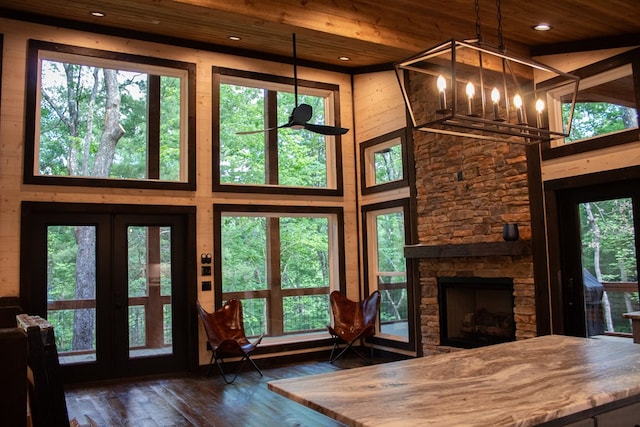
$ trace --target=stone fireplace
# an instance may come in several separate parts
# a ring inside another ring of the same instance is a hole
[[[508,278],[444,277],[438,279],[439,308],[440,316],[439,320],[441,335],[440,340],[441,344],[459,347],[470,348],[511,341],[515,340],[515,330],[513,294],[513,281]]]
[[[536,337],[536,305],[531,236],[531,222],[527,168],[526,147],[522,144],[488,141],[415,131],[413,135],[416,176],[416,195],[418,244],[406,247],[405,253],[407,257],[419,260],[419,283],[421,291],[420,317],[423,355],[452,351],[461,347],[450,341],[442,342],[441,305],[442,297],[439,293],[439,282],[444,278],[478,278],[482,280],[490,278],[507,278],[512,284],[512,308],[515,340]],[[517,223],[521,238],[516,241],[503,241],[502,228],[504,223]]]

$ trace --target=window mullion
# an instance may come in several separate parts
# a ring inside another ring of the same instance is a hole
[[[148,147],[147,154],[147,179],[159,179],[160,175],[160,104],[161,100],[160,89],[160,76],[154,75],[148,75],[148,99],[147,136],[148,140],[147,143]]]
[[[265,144],[266,163],[265,172],[266,176],[265,177],[267,184],[276,185],[279,183],[278,161],[278,130],[267,132]],[[273,128],[278,126],[277,101],[277,91],[266,90],[265,107],[265,121],[268,128]]]
[[[271,335],[276,336],[284,335],[283,303],[282,299],[281,276],[280,225],[279,218],[270,216],[267,220],[267,280],[270,291],[270,296],[267,301],[269,314],[269,330]]]

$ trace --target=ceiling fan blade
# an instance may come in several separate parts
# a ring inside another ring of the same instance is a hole
[[[313,132],[324,135],[342,135],[347,133],[349,129],[334,126],[320,125],[308,123],[304,125],[305,130],[306,129]]]
[[[259,133],[263,133],[279,128],[277,127],[271,127],[273,128],[268,128],[257,130],[246,131],[242,131],[236,132],[236,135],[246,135]]]

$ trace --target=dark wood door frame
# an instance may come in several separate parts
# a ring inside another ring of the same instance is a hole
[[[90,225],[109,217],[130,217],[146,218],[151,222],[161,223],[163,217],[182,218],[180,227],[184,237],[175,239],[172,250],[184,254],[184,265],[179,273],[181,283],[177,283],[185,292],[177,301],[182,312],[175,316],[177,328],[183,336],[177,345],[186,346],[182,367],[194,372],[198,367],[198,328],[195,304],[197,296],[197,263],[195,251],[195,206],[166,206],[69,203],[23,202],[21,213],[20,295],[21,305],[26,312],[43,316],[48,312],[46,298],[42,298],[42,284],[38,293],[38,283],[43,282],[43,273],[46,274],[46,268],[33,262],[38,259],[46,259],[46,241],[42,241],[41,237],[46,230],[46,223],[51,219],[53,224],[56,220],[73,217],[74,222],[79,219],[81,223]],[[96,366],[88,364],[86,369],[77,369],[77,376],[65,377],[65,382],[81,381],[87,378],[109,374],[112,367],[103,366],[95,373]],[[111,281],[115,279],[117,272],[104,269],[100,260],[112,259],[112,253],[97,252],[97,272],[101,280]],[[98,234],[97,239],[111,239],[113,236]],[[108,303],[109,295],[100,295]],[[139,369],[134,375],[144,374]],[[148,368],[154,368],[153,362]],[[96,292],[101,292],[99,287]]]
[[[581,265],[581,261],[569,252],[578,253],[580,248],[569,246],[579,244],[579,231],[576,227],[576,212],[571,208],[584,199],[612,198],[633,195],[640,197],[640,166],[626,168],[555,180],[545,182],[544,187],[547,222],[549,271],[549,284],[552,318],[552,334],[582,335],[586,334],[583,323],[584,309],[581,313],[582,319],[577,319],[578,313],[571,315],[566,308],[569,303],[567,292],[562,283],[570,279],[581,284],[583,271],[570,268]],[[640,215],[634,215],[636,233],[640,232]],[[575,287],[574,298],[583,298],[581,287]],[[638,212],[637,200],[634,200],[634,211]]]

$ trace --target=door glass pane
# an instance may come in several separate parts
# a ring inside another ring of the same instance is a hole
[[[376,276],[377,288],[381,293],[380,316],[380,333],[393,336],[397,339],[408,342],[408,318],[407,293],[406,264],[404,254],[404,215],[402,211],[382,213],[376,214],[376,222],[377,272]]]
[[[127,231],[128,251],[128,319],[129,357],[133,358],[138,357],[169,354],[173,353],[172,340],[171,291],[171,228],[154,226],[130,226]]]
[[[96,230],[94,226],[57,225],[47,227],[47,318],[54,328],[59,359],[61,364],[92,362],[96,361],[96,325],[95,320],[96,296]]]
[[[593,202],[588,202],[579,204],[583,275],[584,279],[584,296],[587,336],[606,334],[631,334],[631,320],[622,318],[622,313],[640,310],[638,299],[638,281],[632,206],[632,199],[622,198]]]

